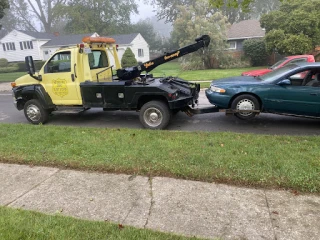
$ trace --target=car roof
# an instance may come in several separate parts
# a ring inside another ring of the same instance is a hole
[[[307,58],[313,55],[294,55],[292,56],[288,56],[284,58],[291,59],[300,58],[307,57]]]
[[[313,67],[320,67],[320,62],[297,62],[292,64],[295,65],[302,67],[310,67],[308,66]]]

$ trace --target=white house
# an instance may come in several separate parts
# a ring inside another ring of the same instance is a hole
[[[46,60],[58,49],[62,47],[70,46],[81,43],[83,36],[100,36],[96,33],[59,36],[58,34],[44,33],[25,31],[17,30],[13,30],[0,40],[0,58],[5,58],[10,62],[24,61],[25,56],[32,56],[34,60]],[[131,48],[138,62],[144,62],[149,61],[149,45],[139,32],[131,34],[108,36],[114,38],[118,47],[118,52],[120,61],[127,47]],[[114,65],[114,60],[111,56],[111,65]]]

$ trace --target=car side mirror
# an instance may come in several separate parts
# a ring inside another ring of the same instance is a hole
[[[291,85],[291,81],[289,79],[285,79],[283,80],[279,82],[278,81],[278,85],[282,86],[285,85]]]

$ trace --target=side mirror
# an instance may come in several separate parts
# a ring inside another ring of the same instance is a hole
[[[26,58],[25,56],[25,61],[26,69],[28,74],[33,75],[35,74],[35,68],[32,56],[27,56]]]
[[[291,85],[291,81],[289,79],[285,79],[283,80],[279,82],[278,81],[278,85],[282,86],[283,85]]]
[[[40,78],[36,76],[34,76],[35,72],[35,68],[34,63],[32,56],[29,56],[25,57],[25,62],[27,73],[33,78],[39,81],[41,81],[42,80],[40,76]]]

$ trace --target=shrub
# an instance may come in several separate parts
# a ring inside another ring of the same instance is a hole
[[[16,63],[18,66],[18,71],[21,72],[26,72],[26,67],[24,62],[18,62]]]
[[[7,67],[8,63],[8,60],[4,58],[0,58],[0,67]]]
[[[123,56],[122,57],[121,61],[122,67],[130,67],[135,66],[137,65],[137,61],[135,57],[135,56],[130,48],[127,48],[125,51]]]
[[[0,73],[8,73],[17,72],[18,68],[17,70],[17,67],[0,67]]]
[[[255,66],[266,65],[267,60],[267,56],[266,45],[264,41],[265,40],[259,39],[247,39],[249,40],[245,40],[243,44],[243,49],[246,56],[250,57],[252,66]]]
[[[34,62],[35,66],[35,69],[38,71],[41,69],[45,62],[46,61],[36,61]]]

